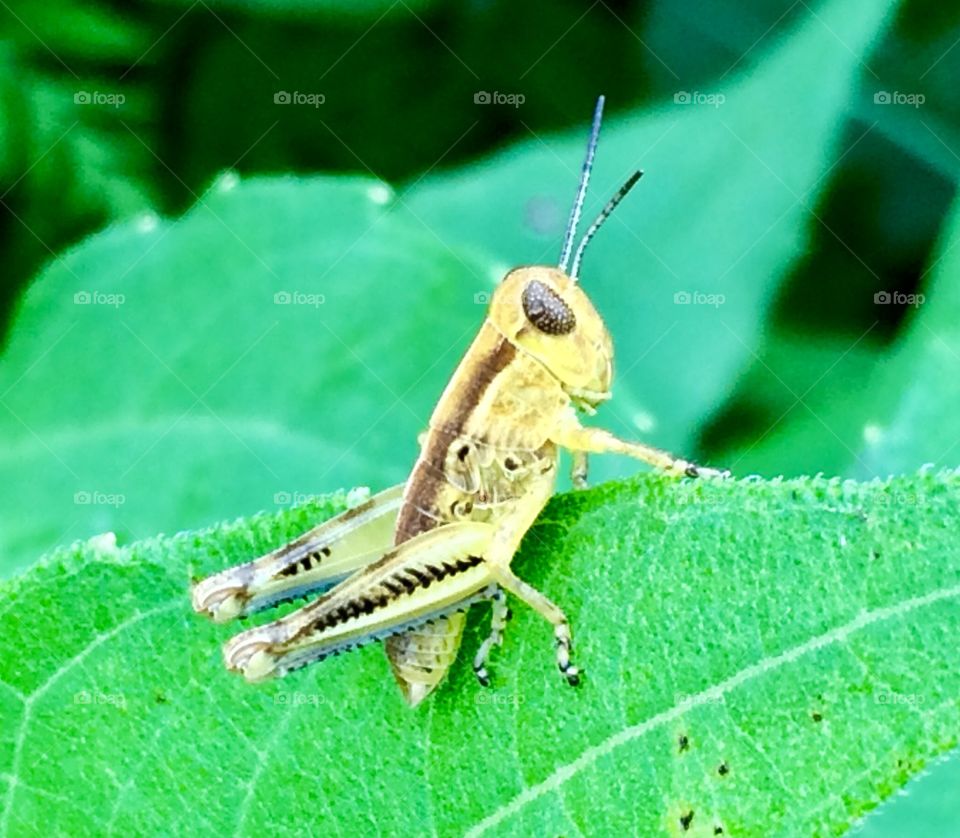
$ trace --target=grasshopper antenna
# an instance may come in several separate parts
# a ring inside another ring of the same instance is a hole
[[[591,131],[584,160],[578,189],[567,225],[559,262],[559,268],[566,273],[573,247],[573,243],[577,230],[585,198],[597,145],[605,99],[601,94],[596,102]]]
[[[608,202],[584,234],[576,250],[569,275],[575,282],[578,277],[580,265],[586,246],[617,206],[643,176],[643,170],[636,170]]]

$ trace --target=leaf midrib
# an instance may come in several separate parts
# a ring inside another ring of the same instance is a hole
[[[674,704],[643,721],[616,732],[599,743],[584,750],[577,758],[555,769],[543,780],[525,789],[467,831],[466,838],[476,838],[547,793],[559,789],[569,780],[604,756],[625,744],[684,716],[689,708],[721,699],[747,682],[800,659],[806,655],[834,644],[844,642],[850,635],[881,622],[908,614],[918,609],[960,596],[960,585],[939,589],[895,604],[863,611],[853,620],[780,653],[747,666],[717,684],[689,697],[686,707],[680,704]]]

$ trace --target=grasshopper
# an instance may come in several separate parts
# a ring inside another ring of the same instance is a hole
[[[407,702],[414,707],[435,689],[457,656],[468,607],[479,600],[492,601],[491,631],[477,651],[473,666],[481,685],[490,684],[486,661],[493,647],[501,644],[509,613],[505,593],[525,602],[553,624],[557,666],[568,683],[578,685],[581,673],[571,660],[571,631],[563,609],[511,571],[511,561],[523,537],[553,493],[561,447],[571,452],[573,485],[586,486],[588,453],[623,453],[677,476],[719,475],[641,443],[624,441],[604,430],[580,425],[577,410],[592,414],[611,394],[613,347],[606,325],[578,283],[582,257],[589,241],[643,174],[634,171],[573,248],[596,150],[604,100],[597,101],[578,188],[565,233],[558,267],[530,266],[510,270],[492,296],[486,318],[435,407],[409,479],[303,534],[300,538],[260,558],[209,577],[193,588],[193,608],[219,622],[245,616],[286,600],[322,591],[320,598],[282,618],[237,634],[224,648],[225,665],[254,683],[375,640],[383,640],[392,671]]]

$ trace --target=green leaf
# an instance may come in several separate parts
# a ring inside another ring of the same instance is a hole
[[[477,686],[466,660],[483,629],[475,620],[450,681],[417,712],[404,706],[380,650],[371,647],[300,671],[279,682],[253,688],[223,670],[218,648],[230,632],[189,613],[188,578],[250,558],[343,507],[343,495],[268,515],[117,549],[108,536],[61,551],[1,587],[0,632],[8,651],[0,657],[1,834],[139,833],[294,834],[343,826],[386,834],[672,834],[785,835],[838,834],[957,741],[960,724],[960,673],[955,664],[955,640],[960,618],[960,556],[955,535],[960,504],[960,475],[927,473],[870,484],[819,480],[676,482],[653,476],[554,499],[526,540],[515,565],[518,573],[563,605],[571,619],[586,682],[572,691],[555,672],[550,626],[521,604],[494,662],[494,688]]]
[[[122,16],[96,4],[56,0],[41,4],[16,3],[17,9],[6,7],[0,17],[0,188],[7,225],[3,280],[0,284],[0,329],[6,331],[10,307],[17,293],[40,266],[66,245],[118,218],[130,217],[154,205],[158,191],[151,177],[157,162],[148,147],[156,138],[156,92],[131,79],[117,78],[119,65],[137,63],[157,36],[132,16]]]
[[[25,297],[0,368],[1,499],[8,516],[0,537],[0,570],[9,571],[57,543],[111,529],[124,541],[158,531],[193,527],[290,502],[300,495],[364,481],[379,488],[403,479],[437,397],[486,314],[474,300],[473,287],[488,282],[489,265],[451,250],[416,224],[391,211],[389,189],[374,180],[343,178],[253,180],[242,185],[226,174],[182,221],[159,221],[151,217],[106,231],[52,263]]]
[[[724,97],[695,104],[665,103],[655,110],[608,117],[601,136],[585,217],[592,218],[633,169],[642,167],[647,175],[592,244],[584,262],[583,283],[615,334],[618,362],[615,400],[608,410],[616,430],[629,436],[647,432],[657,445],[682,452],[691,448],[698,423],[724,398],[760,339],[763,317],[781,279],[805,249],[810,212],[833,164],[835,143],[863,58],[897,3],[837,0],[824,6],[747,77],[728,76],[707,89],[677,93]],[[418,218],[447,237],[482,243],[506,264],[555,263],[583,154],[585,130],[557,140],[537,138],[473,166],[427,178],[410,189],[408,203]],[[677,293],[691,295],[694,304],[677,305]],[[614,465],[599,465],[600,474],[614,474]]]
[[[871,386],[875,372],[886,354],[866,337],[858,341],[854,335],[840,338],[784,329],[770,329],[751,367],[738,383],[737,392],[707,436],[708,458],[739,474],[757,474],[769,476],[817,473],[846,476],[864,443],[865,433],[869,437],[869,415],[877,406],[871,399]],[[728,434],[722,446],[710,446],[710,436]],[[906,470],[915,470],[921,462]]]
[[[309,16],[369,20],[376,23],[390,14],[402,15],[404,6],[413,11],[423,11],[431,4],[431,0],[405,0],[401,3],[391,0],[209,0],[208,9],[225,13],[272,16],[288,16],[301,18]],[[153,0],[158,5],[193,8],[189,0]]]
[[[956,374],[960,357],[960,323],[956,317],[960,300],[960,201],[946,223],[939,247],[924,275],[926,281],[909,320],[908,330],[897,346],[895,354],[880,371],[870,397],[874,407],[878,433],[851,469],[854,474],[886,473],[909,470],[923,463],[945,464],[960,462],[960,434],[956,423],[960,411],[960,380]]]
[[[725,421],[729,426],[740,419],[739,411],[749,404],[759,413],[750,423],[742,421],[737,444],[714,452],[714,458],[738,473],[753,472],[767,476],[820,471],[862,479],[912,471],[927,463],[948,468],[960,461],[960,436],[956,427],[960,410],[960,381],[956,373],[960,357],[960,328],[956,315],[960,302],[960,205],[958,201],[943,225],[942,235],[906,319],[906,327],[893,346],[882,351],[871,344],[867,333],[830,342],[805,336],[774,335],[758,359]],[[891,302],[876,303],[877,308],[894,304],[891,292],[886,292]],[[776,399],[759,394],[781,391]]]

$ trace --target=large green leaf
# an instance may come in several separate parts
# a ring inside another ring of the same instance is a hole
[[[870,395],[879,427],[877,436],[852,469],[854,474],[893,473],[911,469],[922,463],[960,463],[960,428],[956,419],[960,413],[960,323],[956,317],[960,306],[960,205],[959,201],[945,227],[941,243],[927,272],[927,281],[922,288],[923,300],[912,313],[907,331],[890,362],[881,369],[874,391]]]
[[[806,229],[819,190],[828,180],[836,137],[863,56],[897,3],[843,0],[826,4],[747,77],[731,75],[706,91],[679,91],[691,104],[666,103],[654,111],[610,118],[603,129],[586,216],[593,216],[634,167],[644,167],[647,176],[597,238],[585,260],[584,283],[616,335],[620,373],[612,412],[617,430],[632,436],[641,431],[663,446],[685,451],[692,443],[697,423],[726,395],[759,339],[763,314],[780,280],[805,247]],[[497,157],[454,172],[431,176],[410,189],[408,203],[419,218],[445,235],[484,244],[506,264],[554,262],[581,161],[586,130],[556,140],[536,138]],[[698,294],[705,304],[677,304],[675,294]],[[708,295],[721,295],[723,304],[711,306]],[[585,118],[592,103],[584,102]]]
[[[159,191],[149,177],[156,162],[146,146],[155,140],[155,92],[117,72],[118,67],[140,61],[156,37],[136,14],[119,16],[105,4],[60,0],[37,4],[15,0],[0,7],[0,223],[0,234],[4,240],[4,270],[0,278],[0,333],[5,334],[11,306],[16,295],[43,262],[66,245],[116,219],[131,216],[153,205]]]
[[[258,15],[292,17],[296,18],[323,17],[368,20],[377,23],[391,13],[398,15],[404,13],[404,7],[408,10],[422,11],[430,4],[430,0],[349,0],[207,0],[202,4],[212,11]],[[184,6],[192,10],[194,4],[186,0],[155,0],[159,5]]]
[[[0,369],[0,485],[6,515],[0,540],[0,569],[8,570],[61,542],[110,529],[123,539],[203,524],[288,503],[299,495],[362,482],[381,487],[403,479],[416,453],[416,435],[425,427],[432,405],[485,314],[471,288],[488,284],[488,266],[449,250],[440,240],[389,211],[390,191],[369,179],[263,180],[239,185],[226,175],[181,222],[161,222],[151,217],[107,231],[53,262],[26,295]]]
[[[926,300],[907,317],[907,327],[892,348],[879,349],[867,335],[849,335],[841,341],[779,332],[771,335],[723,421],[726,430],[741,425],[734,446],[713,450],[716,458],[739,473],[796,475],[812,471],[864,477],[911,471],[926,462],[952,466],[960,461],[958,417],[960,413],[960,333],[956,321],[960,292],[960,203],[944,224],[941,242],[933,254],[921,289]],[[863,838],[909,834],[947,834],[956,819],[956,791],[960,774],[960,752],[907,786],[907,794],[893,799],[864,823]]]
[[[517,572],[564,605],[572,621],[586,680],[578,691],[565,686],[554,668],[550,626],[519,604],[504,647],[495,657],[495,687],[483,691],[461,661],[444,687],[417,712],[406,708],[376,647],[329,661],[262,687],[251,687],[222,669],[218,648],[230,633],[189,613],[187,578],[245,559],[288,538],[344,505],[342,496],[236,523],[117,548],[108,536],[59,552],[2,587],[0,678],[2,833],[297,834],[338,829],[381,834],[673,834],[790,835],[837,834],[958,740],[960,675],[954,661],[960,597],[960,555],[955,536],[960,506],[960,476],[927,474],[868,484],[804,479],[785,482],[673,482],[654,476],[555,499],[525,541]],[[474,649],[479,628],[475,620],[465,646]]]
[[[960,377],[960,329],[956,316],[960,303],[960,206],[959,202],[945,223],[940,242],[933,254],[903,332],[892,347],[881,352],[865,334],[827,342],[804,336],[791,340],[781,333],[762,351],[727,422],[735,421],[738,411],[751,404],[760,417],[751,426],[752,437],[742,434],[735,445],[714,454],[738,473],[754,472],[768,476],[819,471],[864,479],[911,471],[926,463],[948,467],[960,462]],[[779,390],[781,397],[765,405],[757,394]],[[893,302],[876,303],[878,313]]]

